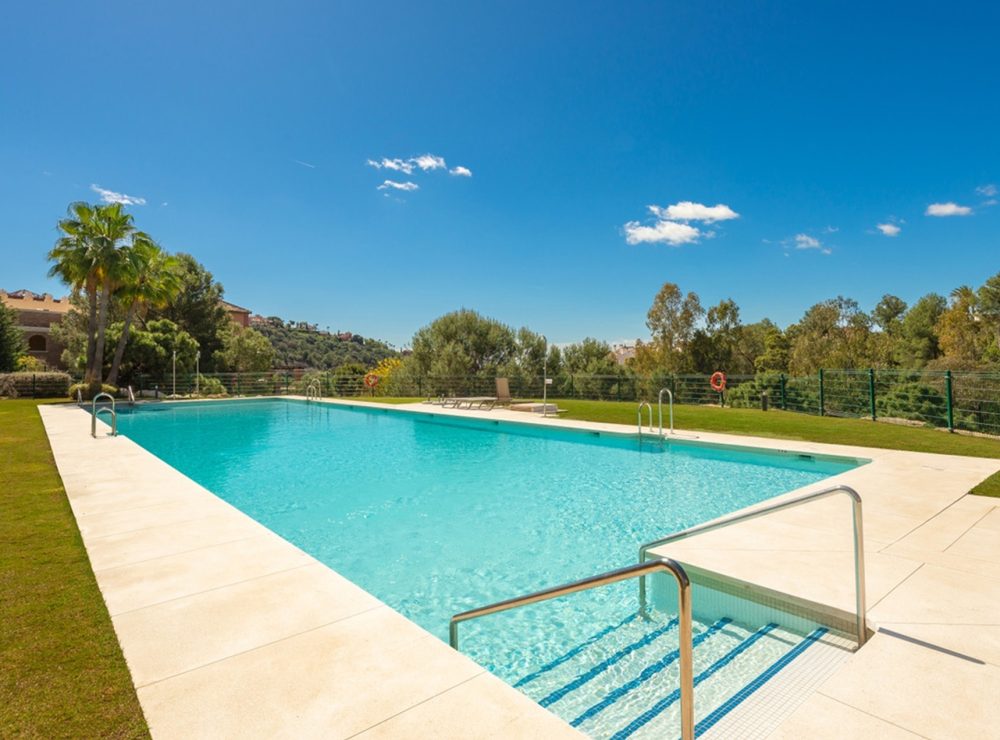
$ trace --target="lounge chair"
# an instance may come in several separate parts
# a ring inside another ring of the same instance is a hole
[[[512,403],[512,399],[509,387],[509,382],[507,378],[498,377],[496,380],[496,395],[495,404],[503,406],[508,406]]]

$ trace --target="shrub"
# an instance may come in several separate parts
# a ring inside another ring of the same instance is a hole
[[[24,372],[7,373],[0,377],[8,378],[19,397],[47,397],[52,398],[68,396],[71,379],[68,374],[59,372],[42,372],[38,373]]]
[[[33,356],[25,354],[18,358],[16,362],[16,371],[21,372],[30,372],[34,373],[47,371],[47,367],[44,362]]]
[[[227,395],[227,389],[218,377],[210,377],[199,374],[198,383],[199,395],[206,396],[222,396]]]
[[[887,393],[876,399],[876,413],[881,416],[921,421],[921,422],[941,425],[947,414],[947,404],[945,396],[934,387],[914,382],[896,385]]]
[[[82,392],[84,400],[89,401],[98,393],[108,393],[113,396],[117,394],[119,390],[116,386],[106,384],[102,384],[100,391],[96,391],[96,387],[86,383],[75,383],[68,388],[68,396],[75,400],[77,396],[78,391]]]
[[[18,393],[13,380],[9,374],[0,375],[0,398],[18,398]]]

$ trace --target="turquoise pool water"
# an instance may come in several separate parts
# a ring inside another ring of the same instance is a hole
[[[144,405],[119,418],[118,431],[445,640],[449,617],[456,612],[634,562],[641,543],[856,467],[857,460],[807,458],[675,442],[665,444],[610,435],[550,430],[492,421],[484,422],[281,400]],[[623,584],[463,625],[463,650],[512,682],[608,625],[616,623],[635,609],[635,584]]]

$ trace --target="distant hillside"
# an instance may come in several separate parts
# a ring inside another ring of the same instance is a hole
[[[254,316],[252,326],[269,340],[277,353],[277,365],[288,367],[303,367],[319,369],[334,369],[346,363],[358,363],[366,367],[374,366],[382,359],[400,354],[383,342],[349,333],[336,334],[318,331],[316,327],[302,322],[286,322],[276,317],[259,318]]]

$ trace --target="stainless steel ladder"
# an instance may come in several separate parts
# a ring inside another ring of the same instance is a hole
[[[653,412],[652,405],[648,402],[644,401],[639,403],[637,410],[637,423],[638,435],[641,439],[643,433],[642,422],[642,413],[644,407],[648,410],[648,419],[649,433],[653,434]]]
[[[459,624],[466,621],[637,577],[643,579],[648,575],[658,572],[666,572],[672,575],[677,584],[678,596],[679,675],[681,734],[682,740],[694,740],[694,693],[691,588],[690,581],[683,567],[678,563],[668,558],[657,558],[569,583],[498,602],[454,615],[449,623],[449,641],[452,648],[459,650]]]
[[[663,437],[663,411],[662,402],[664,393],[668,394],[669,402],[669,431],[672,436],[674,433],[674,424],[673,407],[674,403],[673,394],[671,390],[667,388],[663,388],[659,391],[658,398],[658,407],[659,429],[660,436]]]
[[[642,545],[639,551],[639,563],[622,568],[455,614],[449,623],[449,641],[452,648],[459,649],[459,624],[466,621],[632,578],[639,578],[640,613],[645,616],[647,612],[646,577],[657,572],[669,572],[676,580],[678,591],[678,623],[680,643],[680,670],[681,740],[694,740],[694,696],[691,593],[690,580],[682,565],[672,559],[664,557],[648,558],[648,550],[698,534],[720,529],[735,523],[754,519],[779,511],[839,494],[846,495],[851,499],[854,543],[856,606],[856,632],[859,649],[867,640],[863,529],[861,496],[853,489],[844,485],[838,485],[757,509],[686,529]]]
[[[639,563],[646,561],[649,550],[682,540],[696,535],[718,530],[736,523],[753,520],[773,513],[836,495],[845,495],[852,500],[853,541],[855,570],[855,630],[859,648],[867,641],[865,567],[863,533],[862,502],[860,495],[850,486],[839,485],[809,493],[743,513],[734,515],[676,532],[643,545],[639,549]],[[639,592],[640,612],[645,614],[647,607],[646,584],[644,576],[640,581]]]
[[[110,413],[112,421],[111,428],[111,436],[117,436],[117,416],[114,397],[110,393],[103,392],[96,395],[92,401],[91,437],[97,438],[96,430],[97,418],[101,413]],[[103,398],[108,398],[111,402],[111,408],[104,407],[97,409],[97,402]]]

